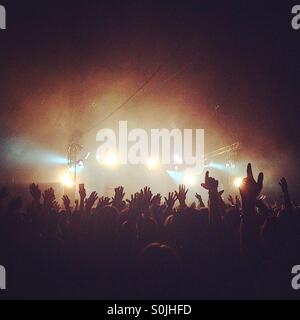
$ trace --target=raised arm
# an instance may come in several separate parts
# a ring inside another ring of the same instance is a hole
[[[255,207],[256,199],[259,195],[262,189],[263,185],[263,179],[264,177],[262,171],[258,176],[257,180],[256,182],[253,176],[251,164],[249,163],[247,166],[247,177],[243,179],[242,183],[240,187],[240,193],[242,201],[242,213],[240,231],[240,247],[242,255],[254,258],[257,254],[258,247],[259,241],[259,227],[256,215]]]
[[[202,187],[208,191],[209,197],[209,223],[211,224],[215,224],[220,222],[221,220],[221,216],[224,208],[223,207],[223,203],[220,195],[218,192],[218,180],[214,179],[214,178],[209,176],[209,172],[207,171],[205,175],[205,182],[200,184]]]

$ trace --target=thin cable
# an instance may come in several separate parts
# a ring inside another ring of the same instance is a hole
[[[160,72],[162,65],[160,65],[142,85],[136,89],[136,91],[131,95],[122,103],[115,109],[111,112],[98,123],[87,130],[83,133],[85,134],[91,131],[95,128],[100,126],[102,123],[108,119],[114,114],[122,108],[131,100],[141,91],[145,88],[156,75]]]

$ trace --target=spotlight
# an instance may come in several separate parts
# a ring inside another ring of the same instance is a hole
[[[175,154],[174,157],[174,163],[177,164],[182,164],[183,162],[181,157],[177,154]]]
[[[83,160],[79,160],[78,159],[77,164],[79,168],[84,168],[84,164]]]
[[[118,158],[117,153],[113,150],[107,150],[106,152],[102,152],[101,156],[100,154],[95,155],[98,162],[101,166],[109,167],[113,168],[113,167],[117,166],[118,162]]]
[[[233,183],[235,187],[239,188],[241,186],[243,179],[242,177],[238,177],[234,179]]]
[[[196,180],[195,176],[194,176],[191,174],[185,174],[183,180],[183,184],[187,186],[194,186],[196,184]]]
[[[155,169],[158,165],[159,163],[157,159],[153,158],[149,158],[146,162],[147,168],[150,170]]]
[[[112,167],[116,166],[118,162],[118,158],[116,154],[117,153],[111,152],[106,155],[104,163],[109,166]]]
[[[61,180],[62,185],[66,187],[70,188],[74,186],[74,182],[70,174],[68,173],[64,173],[66,174],[62,175]]]

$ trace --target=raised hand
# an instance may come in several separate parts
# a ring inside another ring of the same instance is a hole
[[[146,186],[143,190],[141,189],[140,193],[143,197],[144,201],[148,202],[150,204],[152,197],[152,193],[150,189],[151,188]]]
[[[233,206],[235,206],[234,200],[232,196],[233,195],[229,195],[227,199],[228,199],[229,203]]]
[[[132,209],[137,207],[138,201],[138,193],[133,194],[135,195],[131,194],[131,199],[126,199],[126,202],[130,205],[128,206]]]
[[[41,192],[37,184],[32,183],[29,187],[30,191],[30,193],[36,203],[40,203],[41,193]]]
[[[120,209],[124,207],[125,206],[125,202],[123,201],[124,195],[125,197],[124,188],[122,186],[118,186],[120,187],[115,188],[115,195],[116,196],[112,197],[112,202],[113,206],[114,206]]]
[[[84,206],[86,195],[86,191],[84,187],[84,185],[80,185],[79,188],[80,203],[79,204],[79,212],[82,214],[84,210]]]
[[[102,195],[102,197],[98,199],[98,203],[97,206],[98,210],[100,207],[100,209],[111,204],[112,204],[112,202],[109,197],[103,197]]]
[[[129,206],[131,209],[135,209],[139,211],[144,213],[148,213],[152,198],[152,193],[149,187],[145,187],[144,189],[141,189],[139,193],[137,192],[133,195],[131,195],[131,200],[127,199],[126,202],[128,202]]]
[[[240,209],[241,207],[241,203],[240,198],[236,195],[235,199],[236,203],[236,207]]]
[[[88,215],[91,211],[91,209],[93,206],[98,197],[97,193],[95,191],[90,194],[90,196],[86,199],[85,206],[86,212]]]
[[[196,195],[195,196],[199,203],[199,205],[201,208],[205,207],[205,205],[200,194],[196,193]]]
[[[280,188],[281,186],[282,191],[284,194],[288,194],[288,185],[286,180],[285,177],[282,177],[279,182]]]
[[[155,207],[156,207],[160,206],[161,202],[161,198],[162,198],[160,194],[159,193],[154,196],[153,197],[151,201],[151,205]]]
[[[50,189],[46,189],[43,194],[44,204],[44,208],[47,210],[51,210],[53,209],[58,211],[60,208],[59,204],[57,202],[55,197],[54,190],[53,188],[48,188]]]
[[[214,179],[214,178],[209,176],[209,171],[206,171],[205,178],[205,182],[200,184],[202,187],[210,192],[214,192],[217,193],[218,191],[218,180]]]
[[[70,200],[68,196],[66,195],[65,194],[62,198],[62,202],[63,201],[66,212],[70,212],[69,213],[71,212],[70,205]]]
[[[153,194],[152,193],[150,189],[150,187],[144,187],[144,189],[140,191],[140,194],[141,208],[143,212],[143,213],[147,213],[149,210],[149,209],[151,202]]]
[[[85,199],[86,197],[86,191],[84,187],[85,186],[81,187],[80,186],[79,191],[80,199]]]
[[[179,185],[179,189],[178,193],[176,190],[175,193],[176,197],[179,201],[181,207],[185,207],[186,206],[185,199],[186,201],[186,197],[188,190],[189,189],[185,189],[187,188],[182,184],[183,185]]]
[[[79,203],[78,199],[77,199],[73,202],[75,202],[75,207],[74,211],[77,212],[78,211]]]
[[[260,193],[262,189],[263,185],[263,177],[264,177],[262,172],[260,172],[258,176],[257,183],[255,180],[253,176],[251,164],[249,163],[247,166],[247,177],[243,179],[242,183],[240,187],[240,192],[242,200],[242,204],[244,205],[244,204],[248,205],[249,204],[254,205],[256,199]]]
[[[177,197],[175,193],[176,192],[169,192],[168,194],[168,198],[164,197],[167,208],[167,209],[172,210],[175,203],[177,199]]]
[[[58,212],[62,209],[61,208],[58,202],[56,201],[55,200],[52,204],[52,209]]]
[[[287,208],[291,208],[292,204],[290,198],[288,190],[288,185],[286,180],[283,176],[279,182],[279,184],[282,190],[284,197],[285,207]]]
[[[221,197],[223,190],[219,192],[218,191],[218,182],[219,181],[214,178],[209,176],[209,171],[206,171],[205,175],[205,179],[204,183],[201,183],[201,185],[204,189],[208,190],[209,196],[209,222],[211,225],[215,225],[220,223],[222,214],[224,214],[225,205]]]
[[[263,185],[263,172],[259,173],[258,177],[256,182],[253,176],[251,164],[249,163],[247,166],[247,177],[243,179],[240,187],[240,191],[242,202],[242,214],[240,224],[240,245],[241,255],[247,257],[251,257],[251,259],[258,258],[258,246],[260,242],[259,231],[259,224],[256,218],[255,206],[256,200],[260,193],[262,189]]]

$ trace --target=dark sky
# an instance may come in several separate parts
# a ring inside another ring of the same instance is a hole
[[[205,128],[210,142],[208,149],[218,148],[224,143],[239,141],[251,152],[268,161],[277,161],[284,158],[281,166],[288,164],[292,169],[286,174],[299,176],[296,164],[300,155],[299,120],[300,31],[294,31],[291,26],[291,9],[295,1],[235,1],[96,1],[38,1],[0,0],[7,10],[7,31],[0,31],[0,84],[1,145],[2,163],[6,163],[8,176],[12,167],[7,156],[7,140],[25,137],[38,145],[62,153],[68,140],[60,135],[69,135],[71,128],[85,131],[99,122],[160,66],[162,70],[141,96],[113,119],[118,120],[128,115],[131,119],[146,116],[156,124],[160,110],[164,120],[158,124],[166,126],[169,118],[176,122],[173,113],[182,112],[182,126],[189,122],[189,115]],[[102,94],[113,91],[114,85],[119,94],[112,104],[103,108],[100,99]],[[178,105],[173,112],[162,106],[175,101]],[[99,110],[90,112],[86,105],[96,105],[100,105]],[[159,107],[150,109],[146,102],[156,101]],[[225,136],[218,146],[218,135]],[[74,96],[77,103],[72,103],[70,93]]]

